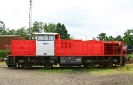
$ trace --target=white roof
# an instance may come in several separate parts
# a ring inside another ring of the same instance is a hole
[[[58,33],[33,33],[36,35],[56,35],[60,33]]]

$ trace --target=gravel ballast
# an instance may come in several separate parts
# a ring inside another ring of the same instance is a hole
[[[82,73],[59,73],[53,72],[55,73],[49,72],[43,72],[39,71],[36,69],[16,69],[0,66],[0,85],[133,85],[133,74],[127,74],[123,73],[119,74],[103,75],[90,74],[86,72]]]

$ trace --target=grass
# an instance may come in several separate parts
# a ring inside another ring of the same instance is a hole
[[[0,56],[0,59],[4,58]]]
[[[106,68],[100,69],[92,69],[90,70],[90,74],[96,74],[105,75],[112,74],[125,73],[129,73],[133,74],[133,64],[128,64],[123,67],[121,68],[118,67],[114,68],[110,68],[104,69]]]
[[[6,65],[6,63],[4,62],[0,62],[0,67],[2,65]]]
[[[133,58],[133,54],[128,54],[127,58],[128,57],[129,58]]]
[[[76,73],[74,74],[83,73],[87,73],[97,75],[106,75],[113,74],[124,73],[128,73],[133,74],[133,64],[126,64],[124,67],[120,68],[118,66],[113,68],[101,68],[103,67],[99,68],[92,68],[78,67],[55,67],[48,69],[41,67],[32,67],[31,69],[39,72],[50,73]],[[0,65],[6,65],[5,62],[0,62]],[[23,69],[22,67],[21,69]]]
[[[87,73],[92,74],[96,75],[94,74],[99,75],[107,75],[112,74],[125,73],[129,73],[133,74],[133,64],[128,65],[130,64],[125,65],[125,66],[121,68],[117,67],[113,68],[87,68],[81,67],[83,68],[77,67],[79,68],[75,67],[61,67],[55,68],[57,67],[49,69],[45,69],[43,68],[37,70],[41,72],[56,73]]]

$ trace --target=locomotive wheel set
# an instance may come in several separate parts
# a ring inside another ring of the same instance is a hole
[[[120,64],[120,59],[122,55],[122,66],[124,66],[125,65],[126,59],[125,57],[127,53],[127,48],[122,45],[124,44],[116,41],[112,41],[104,42],[106,41],[88,40],[85,41],[81,40],[64,40],[60,39],[60,35],[57,33],[35,33],[36,39],[37,40],[12,40],[10,47],[10,50],[8,45],[5,46],[7,51],[7,56],[3,59],[6,60],[7,67],[21,67],[28,68],[32,66],[43,66],[46,68],[50,68],[54,66],[54,65],[67,66],[77,66],[92,67],[99,66],[110,67],[115,66]],[[8,50],[12,51],[11,52],[11,54],[8,54]]]

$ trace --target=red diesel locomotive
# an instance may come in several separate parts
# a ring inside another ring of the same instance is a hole
[[[115,41],[106,41],[88,40],[84,40],[86,41],[80,40],[64,40],[60,39],[60,35],[57,33],[35,33],[36,39],[37,40],[12,40],[10,50],[11,50],[11,54],[7,54],[6,58],[5,59],[8,67],[19,67],[21,66],[27,68],[33,66],[43,66],[47,68],[49,68],[55,65],[66,66],[83,66],[87,67],[91,66],[92,67],[97,66],[101,66],[110,67],[115,65],[119,65],[121,56],[122,56],[122,65],[124,66],[126,61],[125,56],[127,52],[127,48],[123,46],[123,44],[119,42]],[[6,45],[6,46],[7,52],[9,47],[9,46]]]

